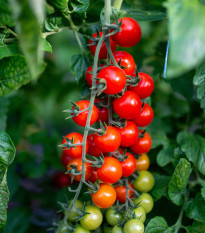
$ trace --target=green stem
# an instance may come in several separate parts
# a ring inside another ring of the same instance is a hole
[[[118,10],[120,10],[123,0],[114,0],[113,5],[114,8]]]
[[[126,196],[125,209],[125,213],[124,217],[122,221],[123,225],[126,221],[126,218],[128,214],[129,204],[129,192],[128,194],[129,191],[128,180],[126,177],[125,181],[126,189]]]

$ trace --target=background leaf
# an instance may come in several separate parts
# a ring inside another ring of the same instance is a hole
[[[188,231],[186,232],[190,233],[203,232],[205,232],[205,223],[201,223],[201,222],[194,221],[192,225],[188,227]]]
[[[0,0],[0,25],[6,25],[12,27],[14,26],[14,22],[11,12],[9,5],[7,0]]]
[[[155,201],[159,200],[164,194],[166,191],[168,186],[169,180],[170,182],[170,177],[168,176],[161,175],[157,174],[154,178],[155,178],[155,185],[152,191],[151,192],[152,195]]]
[[[154,21],[166,19],[166,13],[162,12],[158,12],[144,11],[135,10],[131,11],[133,10],[127,10],[129,11],[124,11],[123,14],[124,16],[131,17],[138,21]]]
[[[5,97],[0,97],[0,129],[1,131],[5,131],[6,127],[7,113],[8,111],[9,99]]]
[[[170,228],[169,228],[167,223],[163,217],[158,217],[158,216],[154,218],[150,220],[150,221],[147,226],[145,230],[145,233],[170,233],[174,232],[174,230]]]

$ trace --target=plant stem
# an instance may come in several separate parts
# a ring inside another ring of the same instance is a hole
[[[118,10],[120,10],[123,0],[114,0],[113,5],[114,8]]]
[[[126,222],[126,218],[128,214],[129,204],[129,192],[128,194],[129,191],[128,180],[126,177],[125,181],[126,189],[126,196],[125,209],[125,213],[124,217],[122,221],[124,224]]]

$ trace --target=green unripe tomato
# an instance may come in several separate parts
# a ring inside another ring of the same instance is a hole
[[[98,228],[101,224],[103,220],[103,216],[100,210],[100,209],[95,206],[90,205],[85,207],[85,212],[90,214],[86,214],[80,221],[80,222],[82,226],[83,227],[88,230],[94,230]]]
[[[116,226],[113,227],[112,232],[113,233],[123,233],[123,229],[120,227],[116,225]]]
[[[73,222],[77,220],[76,219],[79,215],[77,211],[74,206],[73,206],[70,211],[68,218],[68,220]],[[76,200],[75,205],[76,207],[82,211],[84,210],[84,206],[82,202],[80,200]],[[72,200],[68,207],[69,208],[71,206]]]
[[[135,213],[136,219],[140,220],[143,224],[144,223],[146,219],[146,213],[143,207],[140,206],[133,210],[133,213]]]
[[[139,173],[139,177],[134,181],[133,185],[135,189],[141,192],[149,192],[154,186],[155,181],[153,176],[150,172],[146,171],[142,171],[140,172]]]
[[[84,228],[79,224],[78,224],[74,232],[75,233],[90,233],[90,231],[85,229],[86,228]]]
[[[124,233],[143,233],[144,231],[144,225],[140,220],[134,219],[132,219],[127,222],[126,223],[124,226]]]
[[[121,214],[117,213],[114,212],[116,211],[112,208],[108,208],[105,215],[107,223],[111,225],[112,226],[114,226],[118,224],[118,221],[121,222],[123,218],[123,216]]]
[[[104,225],[103,228],[103,233],[112,233],[112,230],[114,228],[107,225]]]
[[[153,209],[154,203],[152,196],[148,193],[143,193],[140,197],[134,200],[134,204],[136,205],[140,204],[138,205],[144,208],[142,209],[144,209],[146,213],[148,213]]]

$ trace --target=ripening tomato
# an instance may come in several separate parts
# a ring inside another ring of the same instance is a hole
[[[122,47],[131,47],[137,44],[139,41],[141,37],[141,28],[138,22],[135,20],[129,17],[125,17],[123,18],[118,20],[119,24],[122,20],[122,23],[120,27],[120,31],[115,34],[111,37],[114,42],[118,45]]]
[[[82,159],[80,158],[75,158],[71,160],[68,165],[67,168],[68,171],[72,169],[70,166],[71,165],[72,165],[76,166],[78,171],[81,172],[82,170]],[[93,168],[90,163],[86,162],[85,163],[85,180],[88,180],[90,178],[92,171]],[[80,181],[82,177],[82,175],[76,175],[74,178],[74,180],[80,182]],[[69,175],[72,179],[72,174],[70,174]]]
[[[89,179],[87,180],[90,181],[91,183],[95,183],[98,179],[97,170],[96,169],[92,169],[91,175]]]
[[[127,177],[131,175],[135,172],[136,168],[136,162],[135,158],[131,153],[127,152],[126,155],[127,156],[128,156],[125,160],[120,162],[122,166],[122,177]]]
[[[63,147],[64,153],[69,156],[73,158],[83,157],[82,156],[82,149],[83,149],[81,145],[78,145],[74,147],[69,148],[71,149],[66,149],[66,147]],[[71,133],[66,135],[63,140],[62,143],[63,144],[67,143],[66,138],[72,140],[73,138],[73,144],[79,144],[83,142],[83,135],[79,133],[75,132],[73,132]],[[88,144],[86,140],[86,154],[88,150]]]
[[[99,179],[105,183],[112,184],[117,182],[122,176],[122,166],[120,162],[115,158],[111,157],[105,157],[104,160],[104,164],[99,168],[97,168],[97,174]],[[135,164],[136,166],[136,163]]]
[[[93,69],[92,66],[89,66],[86,71],[85,78],[87,83],[91,88],[92,86],[92,80],[93,74],[92,73]],[[100,67],[106,66],[104,64],[100,64]]]
[[[138,138],[139,134],[137,126],[131,121],[127,121],[125,127],[121,128],[117,128],[119,131],[121,135],[121,146],[126,147],[128,147],[134,144]]]
[[[118,51],[113,54],[117,63],[120,61],[120,65],[124,67],[123,70],[124,71],[126,75],[133,75],[133,74],[135,71],[135,62],[133,58],[128,52],[122,51]]]
[[[61,161],[62,165],[66,168],[68,164],[72,158],[73,157],[68,156],[65,152],[64,150],[61,155]]]
[[[115,189],[117,196],[117,200],[121,203],[125,203],[126,201],[126,186],[120,185],[122,186],[116,186]],[[128,191],[128,195],[130,198],[133,197],[134,191],[130,189]],[[132,189],[134,187],[129,183],[129,185]]]
[[[52,178],[53,184],[55,187],[60,188],[67,187],[71,185],[71,179],[68,174],[64,174],[66,173],[62,171],[55,173]]]
[[[107,57],[107,49],[104,41],[100,49],[99,55],[99,59],[106,59]],[[91,45],[90,44],[94,43],[93,42],[90,38],[89,43],[90,46],[89,47],[89,48],[92,54],[95,55],[96,50],[97,46],[97,44]],[[116,49],[116,44],[111,38],[110,40],[110,44],[112,52],[114,52]],[[93,38],[97,38],[97,33],[96,33],[92,35]],[[99,32],[100,36],[101,38],[103,34],[103,32]]]
[[[153,80],[149,75],[145,73],[139,72],[138,75],[139,75],[140,81],[137,86],[129,86],[128,89],[132,91],[133,91],[138,94],[138,96],[142,99],[144,99],[150,96],[152,93],[154,89],[154,84]]]
[[[101,70],[100,71],[97,76],[97,78],[104,80],[105,80],[106,84],[106,87],[104,91],[103,89],[103,93],[113,95],[118,93],[121,91],[122,91],[126,84],[126,76],[123,70],[118,67],[114,66],[110,66],[106,67]]]
[[[107,126],[107,130],[105,134],[101,136],[96,133],[95,132],[94,139],[95,143],[98,148],[104,152],[112,152],[118,149],[120,145],[121,141],[121,137],[119,131],[115,128],[111,126]]]
[[[89,136],[88,134],[87,141],[89,146],[88,151],[87,153],[92,156],[98,157],[99,156],[103,153],[102,152],[96,145],[94,139],[94,134],[90,134]]]
[[[133,185],[135,189],[141,192],[147,192],[151,191],[154,186],[155,182],[153,175],[148,171],[142,171],[140,172],[139,173],[139,177],[134,181]]]
[[[143,107],[142,107],[141,111],[137,117],[132,120],[137,126],[141,127],[145,127],[149,125],[152,121],[154,117],[154,113],[152,108],[151,107],[151,106],[146,103],[145,102]]]
[[[147,154],[143,153],[143,155],[142,153],[138,159],[136,159],[136,169],[139,171],[143,171],[148,170],[150,164],[150,160]]]
[[[81,126],[85,127],[89,111],[87,110],[83,112],[78,114],[77,116],[72,117],[73,121],[77,124]],[[94,104],[91,115],[90,125],[94,124],[97,121],[98,117],[98,110],[96,106]],[[90,101],[86,100],[81,100],[75,103],[79,106],[79,111],[81,111],[88,108],[90,103]],[[74,109],[74,105],[72,108]],[[70,114],[73,115],[73,114],[74,113]]]
[[[114,188],[110,185],[105,183],[101,183],[100,186],[100,187],[96,193],[92,193],[91,196],[93,203],[100,208],[108,208],[112,206],[115,203],[116,199],[116,192]]]
[[[133,152],[137,154],[141,154],[149,152],[151,148],[152,144],[152,140],[150,136],[147,132],[143,133],[143,130],[140,130],[140,134],[141,133],[145,134],[134,143],[136,144],[133,144],[130,148]]]
[[[140,99],[138,95],[134,92],[130,91],[125,91],[123,96],[119,98],[115,98],[113,102],[113,108],[117,115],[124,119],[133,119],[137,117],[137,116],[140,112],[142,104]]]

